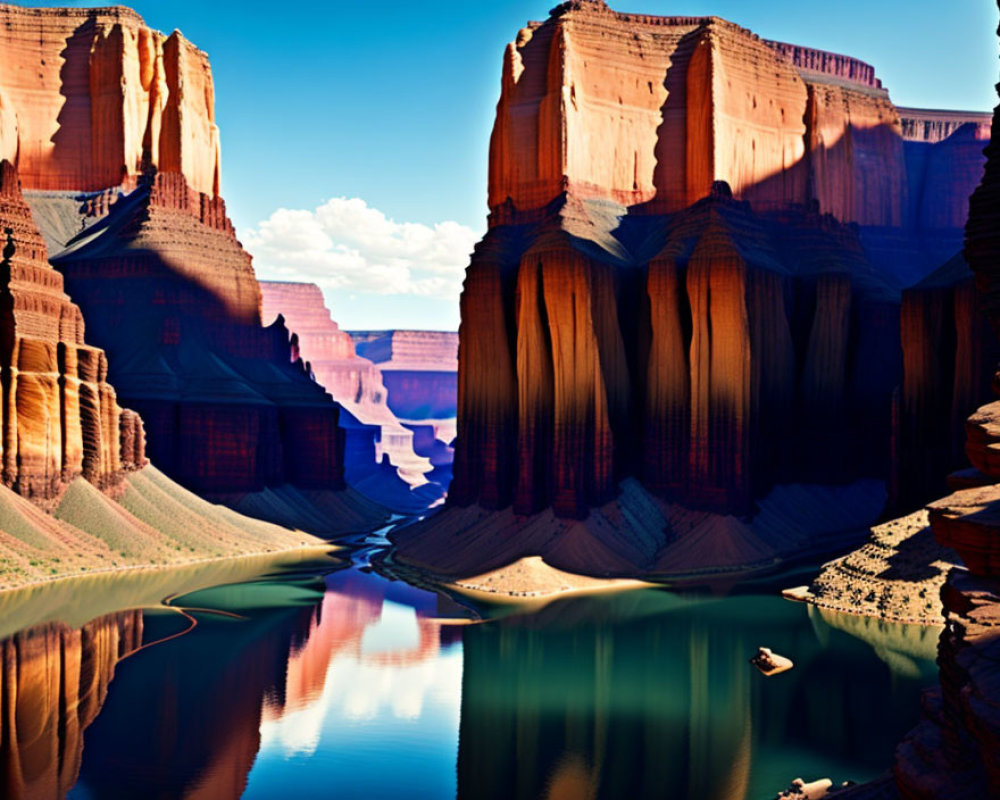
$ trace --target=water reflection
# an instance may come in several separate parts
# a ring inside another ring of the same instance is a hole
[[[326,575],[296,574],[195,591],[173,601],[188,615],[166,610],[110,614],[74,631],[55,622],[24,631],[1,644],[4,670],[0,702],[0,795],[14,798],[195,798],[342,797],[576,798],[663,797],[735,800],[772,795],[797,775],[862,780],[876,775],[889,764],[894,744],[916,719],[920,687],[935,680],[931,662],[891,630],[868,630],[864,640],[810,616],[806,608],[771,596],[685,597],[658,590],[564,600],[535,611],[475,625],[455,625],[460,610],[434,594],[351,567]],[[759,644],[794,658],[795,670],[767,680],[746,663]],[[906,669],[898,668],[905,643]]]
[[[51,623],[24,631],[0,643],[3,671],[0,680],[0,795],[6,798],[62,798],[76,782],[80,769],[84,731],[100,712],[119,661],[139,648],[143,629],[141,612],[123,612],[100,618],[75,631],[60,623]]]
[[[554,605],[534,615],[465,631],[458,796],[465,798],[671,797],[727,800],[771,796],[798,774],[859,779],[874,777],[890,763],[893,746],[915,719],[920,681],[897,676],[862,643],[838,631],[828,631],[825,645],[814,635],[803,607],[766,597],[739,597],[718,601],[679,598],[662,592],[642,592],[610,598],[583,598]],[[796,669],[768,680],[749,668],[746,659],[762,643],[795,657]]]

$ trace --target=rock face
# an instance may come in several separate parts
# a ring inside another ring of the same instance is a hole
[[[898,300],[893,278],[917,267],[885,267],[900,240],[920,251],[918,232],[932,224],[958,234],[974,159],[966,125],[945,138],[945,123],[919,134],[914,113],[908,132],[925,151],[921,169],[909,164],[901,117],[870,66],[851,58],[770,41],[716,17],[655,17],[614,12],[599,0],[576,0],[559,5],[545,23],[530,23],[507,48],[490,154],[490,230],[473,255],[463,294],[454,501],[531,514],[551,506],[559,515],[580,516],[612,496],[624,475],[638,475],[654,491],[686,504],[723,512],[751,513],[754,500],[778,481],[829,482],[888,475],[893,392],[899,377]],[[948,177],[958,161],[967,164],[951,184]]]
[[[341,455],[338,430],[338,407],[298,363],[292,364],[290,336],[281,320],[266,329],[260,325],[260,294],[249,256],[236,240],[222,200],[192,190],[178,172],[145,175],[134,191],[115,202],[106,216],[71,241],[66,249],[52,259],[93,323],[89,339],[105,347],[118,391],[146,420],[150,458],[182,485],[202,493],[251,492],[286,482],[314,490],[341,486]]]
[[[95,9],[50,8],[46,9],[0,5],[0,49],[4,54],[0,68],[0,157],[15,161],[26,187],[49,190],[100,191],[140,174],[144,165],[153,165],[166,172],[181,172],[194,189],[213,197],[219,190],[219,134],[214,118],[214,88],[207,56],[176,31],[168,37],[147,27],[137,13],[122,7]]]
[[[1000,403],[993,402],[969,419],[967,454],[979,473],[970,486],[930,505],[929,517],[937,541],[956,550],[969,570],[953,570],[941,592],[947,623],[939,645],[940,690],[929,695],[924,702],[924,720],[898,748],[895,773],[901,796],[912,800],[945,796],[963,798],[1000,796],[1000,706],[997,702],[997,664],[1000,654],[1000,517],[1000,465],[996,460],[997,425]],[[997,301],[1000,274],[1000,106],[995,113],[987,166],[981,183],[971,198],[964,256],[976,277],[992,327],[1000,334],[1000,306]]]
[[[150,456],[165,472],[189,488],[214,495],[251,493],[284,483],[315,491],[342,487],[342,444],[338,430],[338,407],[291,356],[289,334],[281,322],[263,329],[260,317],[261,296],[250,258],[237,240],[219,191],[219,135],[214,119],[214,89],[207,57],[176,32],[168,37],[151,30],[129,9],[32,9],[0,5],[0,34],[4,55],[0,71],[0,150],[16,159],[26,195],[48,242],[63,250],[52,258],[91,324],[87,340],[108,352],[107,371],[119,392],[146,420]],[[102,366],[82,365],[97,375]]]
[[[903,377],[900,402],[895,505],[905,512],[947,492],[945,475],[968,466],[965,443],[965,424],[970,414],[991,397],[989,374],[1000,358],[1000,346],[980,308],[980,299],[975,287],[972,273],[962,256],[958,255],[917,285],[904,291],[902,296],[901,329],[903,356]]]
[[[358,354],[372,361],[380,371],[388,393],[387,406],[413,435],[413,447],[418,454],[429,459],[434,468],[433,476],[428,477],[446,486],[450,483],[453,452],[452,445],[456,435],[457,381],[459,336],[455,332],[394,330],[384,331],[352,332]]]
[[[0,383],[2,387],[2,482],[25,497],[46,500],[56,497],[65,485],[81,474],[100,488],[112,484],[123,470],[137,469],[145,464],[143,421],[135,413],[118,408],[115,391],[107,381],[108,365],[104,351],[85,344],[83,314],[64,291],[63,276],[48,264],[46,248],[20,190],[17,174],[10,161],[0,161],[0,230],[3,242],[0,264]]]
[[[0,740],[3,744],[0,768],[2,796],[16,800],[63,798],[76,782],[80,771],[85,729],[94,721],[104,704],[117,663],[140,647],[143,628],[142,611],[131,611],[105,616],[74,631],[62,624],[53,623],[26,631],[0,643],[0,655],[3,665],[0,696]]]

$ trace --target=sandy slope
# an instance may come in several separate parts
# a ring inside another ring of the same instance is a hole
[[[125,477],[116,500],[102,493],[81,477],[73,482],[50,514],[8,489],[0,486],[0,591],[61,577],[142,566],[182,565],[205,560],[329,546],[322,540],[299,531],[245,517],[225,507],[212,505],[174,483],[151,465]]]
[[[861,536],[884,505],[884,490],[879,482],[865,481],[843,487],[780,485],[761,501],[751,520],[692,510],[657,499],[632,479],[622,482],[618,498],[592,511],[585,520],[558,519],[550,510],[529,517],[516,516],[511,508],[491,512],[477,506],[448,508],[426,520],[393,532],[394,559],[457,587],[513,597],[546,595],[575,589],[580,580],[592,585],[603,579],[669,579],[740,574],[772,568],[783,560],[810,551],[834,548],[848,536]]]

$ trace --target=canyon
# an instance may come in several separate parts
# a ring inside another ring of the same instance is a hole
[[[280,318],[293,333],[293,360],[301,359],[316,382],[327,390],[341,407],[340,427],[344,436],[344,478],[348,485],[382,505],[404,513],[418,512],[441,501],[450,482],[455,409],[458,335],[441,332],[383,332],[354,335],[340,329],[327,308],[319,285],[261,280],[262,318],[269,325]],[[402,352],[391,343],[404,341]],[[369,350],[378,363],[363,356]]]
[[[965,381],[995,350],[971,319],[968,277],[953,261],[962,244],[966,200],[978,181],[989,124],[984,114],[895,108],[872,67],[856,59],[767,40],[717,17],[660,17],[616,12],[599,0],[576,0],[558,5],[545,22],[528,23],[504,53],[500,95],[490,147],[489,230],[472,255],[461,300],[457,441],[449,508],[427,523],[396,535],[400,559],[448,578],[469,577],[503,561],[539,554],[556,567],[595,574],[672,574],[777,560],[837,541],[833,533],[861,535],[886,505],[913,511],[942,483],[958,453],[956,422],[984,399],[985,383]],[[783,537],[777,518],[828,519],[832,510],[816,487],[856,487],[858,515],[808,542]],[[932,291],[944,348],[914,320],[927,289]],[[949,422],[934,449],[921,450],[913,435],[931,418]],[[561,532],[532,539],[535,522],[552,514]],[[865,504],[872,482],[883,482],[890,496]],[[901,288],[943,267],[901,302]],[[957,388],[948,393],[936,377],[946,372]],[[922,473],[920,487],[902,473]]]
[[[69,293],[90,321],[86,340],[106,353],[106,371],[120,398],[143,419],[148,456],[165,474],[199,495],[274,521],[331,535],[382,519],[384,510],[343,483],[344,435],[339,423],[340,408],[294,356],[292,335],[282,322],[261,325],[261,292],[249,256],[238,241],[220,192],[219,130],[215,121],[213,79],[207,56],[176,31],[165,37],[128,9],[32,9],[0,5],[0,37],[6,54],[0,69],[0,106],[4,123],[0,149],[17,166],[25,196]]]

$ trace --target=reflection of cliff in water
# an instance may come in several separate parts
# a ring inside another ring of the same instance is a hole
[[[906,707],[916,688],[864,653],[868,646],[832,629],[814,632],[803,620],[800,607],[771,598],[741,597],[718,602],[690,602],[662,592],[640,592],[613,598],[580,598],[555,605],[536,616],[465,629],[462,710],[458,769],[460,798],[530,798],[663,797],[732,800],[770,795],[793,777],[787,770],[794,751],[825,754],[835,781],[877,776],[890,762],[894,744],[914,712]],[[770,680],[757,674],[746,661],[761,643],[794,657],[796,669]],[[848,774],[850,763],[867,765],[868,775]]]
[[[0,796],[9,800],[44,800],[63,797],[76,781],[80,769],[84,731],[100,712],[120,660],[138,648],[143,635],[142,612],[133,611],[108,615],[75,630],[56,622],[23,631],[0,643],[2,670],[0,677]]]

